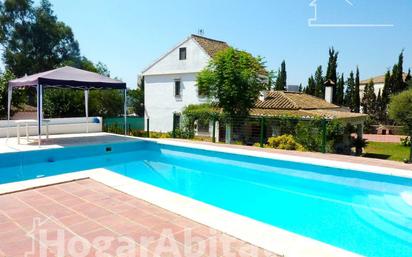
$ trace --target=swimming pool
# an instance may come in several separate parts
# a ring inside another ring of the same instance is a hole
[[[7,154],[0,154],[0,184],[100,167],[154,186],[162,188],[289,231],[324,242],[328,244],[367,256],[387,257],[392,256],[403,257],[412,256],[412,179],[367,173],[293,162],[269,159],[196,149],[149,142],[134,142],[105,145],[88,146]]]

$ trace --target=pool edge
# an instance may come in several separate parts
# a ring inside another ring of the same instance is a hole
[[[191,143],[165,139],[158,139],[140,138],[141,140],[155,142],[159,144],[176,146],[179,147],[196,148],[196,149],[227,153],[248,156],[277,160],[287,161],[297,163],[302,163],[335,168],[342,169],[346,169],[358,172],[371,173],[383,175],[402,177],[412,179],[412,170],[394,168],[365,164],[354,163],[349,161],[343,161],[327,160],[319,158],[299,156],[277,153],[263,152],[252,149],[242,149],[226,147],[221,145],[217,146],[202,144]]]

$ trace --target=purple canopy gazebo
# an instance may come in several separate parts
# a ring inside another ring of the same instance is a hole
[[[43,114],[42,110],[43,94],[43,89],[48,87],[61,88],[68,88],[83,89],[85,93],[85,102],[86,122],[88,118],[88,97],[90,89],[122,89],[124,92],[124,116],[125,134],[126,132],[127,98],[127,92],[126,83],[119,80],[112,79],[97,73],[87,71],[67,66],[48,71],[27,76],[9,81],[8,92],[8,121],[10,121],[10,113],[13,88],[17,88],[31,86],[37,88],[37,112],[38,128],[39,146],[41,143],[41,130]]]

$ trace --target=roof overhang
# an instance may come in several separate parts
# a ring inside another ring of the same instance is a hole
[[[348,112],[330,109],[303,110],[296,110],[274,109],[263,109],[255,108],[250,110],[250,115],[256,117],[281,117],[285,118],[286,117],[304,119],[320,119],[318,118],[329,120],[340,120],[346,123],[362,123],[366,121],[368,115],[364,114]]]

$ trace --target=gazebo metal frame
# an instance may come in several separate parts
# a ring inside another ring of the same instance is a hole
[[[124,131],[126,136],[127,128],[127,88],[124,82],[104,76],[100,74],[79,69],[68,66],[65,66],[60,68],[23,77],[9,81],[8,88],[8,138],[9,136],[12,95],[14,88],[31,87],[36,87],[37,91],[37,115],[38,137],[38,144],[41,145],[43,110],[43,91],[47,88],[65,88],[84,89],[86,121],[86,131],[88,134],[88,111],[89,93],[90,89],[122,89],[124,94]]]

